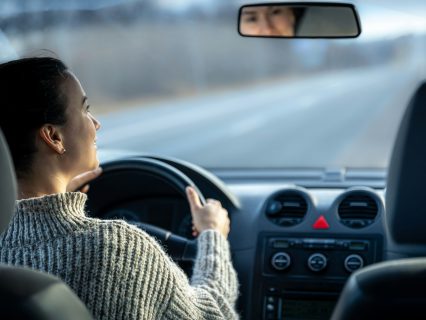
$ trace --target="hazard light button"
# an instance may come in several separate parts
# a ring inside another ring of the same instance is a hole
[[[313,229],[329,229],[329,225],[327,221],[323,215],[321,215],[315,222],[313,225]]]

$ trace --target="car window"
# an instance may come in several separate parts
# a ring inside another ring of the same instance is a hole
[[[357,39],[262,39],[241,37],[237,31],[238,9],[242,3],[237,1],[202,1],[188,0],[136,1],[110,0],[61,2],[52,0],[30,1],[3,0],[0,5],[0,59],[6,60],[17,56],[55,54],[65,61],[81,80],[90,99],[93,111],[102,123],[97,144],[101,150],[119,149],[178,157],[211,168],[250,168],[327,167],[386,168],[399,122],[410,97],[426,74],[425,1],[355,1],[360,16],[362,33]]]

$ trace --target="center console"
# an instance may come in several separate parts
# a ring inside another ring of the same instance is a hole
[[[316,234],[270,233],[260,233],[258,240],[256,257],[261,257],[256,263],[253,284],[253,314],[256,319],[267,319],[271,320],[280,319],[290,320],[295,319],[314,320],[329,319],[340,292],[345,282],[351,273],[367,265],[381,260],[383,241],[381,236],[373,235],[354,236],[334,234],[320,235]]]

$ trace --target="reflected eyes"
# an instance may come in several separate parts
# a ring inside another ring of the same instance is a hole
[[[90,112],[90,105],[87,105],[85,110],[87,111],[85,112]]]
[[[256,13],[250,13],[244,18],[244,22],[247,23],[254,23],[258,22],[258,14]],[[278,8],[272,10],[267,13],[265,19],[267,19],[272,16],[278,16],[283,14],[284,12],[282,9]]]
[[[244,19],[244,22],[248,23],[252,23],[257,22],[257,17],[253,15],[251,16],[250,16]]]

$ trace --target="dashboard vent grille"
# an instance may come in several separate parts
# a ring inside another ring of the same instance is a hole
[[[353,228],[362,228],[367,226],[373,223],[378,213],[378,206],[376,200],[372,196],[364,194],[352,194],[345,197],[341,202],[338,208],[338,214],[342,223],[347,226]]]
[[[303,196],[298,193],[289,191],[289,192],[281,193],[277,195],[269,201],[266,210],[267,217],[273,222],[279,225],[289,227],[301,223],[307,211],[308,205],[306,200]]]

